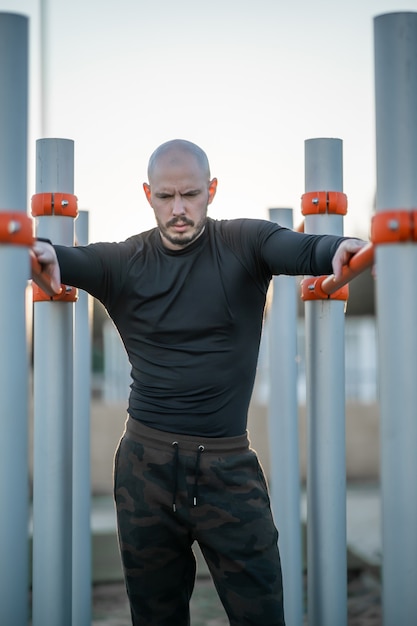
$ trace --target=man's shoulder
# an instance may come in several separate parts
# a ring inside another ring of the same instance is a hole
[[[147,245],[154,245],[155,235],[158,230],[155,226],[154,228],[136,234],[129,237],[125,240],[118,244],[129,249],[134,249],[141,248]]]
[[[121,254],[129,256],[136,253],[141,250],[147,245],[152,245],[152,241],[154,237],[154,233],[158,229],[154,228],[153,229],[132,235],[126,239],[121,241],[105,242],[101,242],[90,244],[90,248],[107,253]]]
[[[210,231],[214,236],[218,235],[229,240],[234,238],[239,239],[255,238],[272,232],[277,229],[277,225],[274,223],[265,219],[253,218],[240,218],[220,220],[209,218],[208,221]]]

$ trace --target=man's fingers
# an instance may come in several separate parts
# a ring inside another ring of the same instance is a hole
[[[39,287],[49,295],[57,295],[62,291],[60,271],[55,252],[52,246],[43,242],[35,242],[31,251],[31,256],[32,278]]]
[[[332,263],[334,275],[337,280],[341,278],[343,273],[343,267],[348,265],[350,260],[354,254],[358,252],[366,245],[365,241],[354,239],[349,239],[342,242],[336,251]]]

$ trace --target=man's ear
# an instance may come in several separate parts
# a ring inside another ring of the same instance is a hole
[[[150,205],[151,203],[151,189],[149,184],[147,183],[143,183],[143,188],[147,199],[149,203]]]
[[[217,182],[218,182],[216,178],[213,178],[209,183],[209,187],[208,189],[209,193],[208,204],[211,204],[215,196],[217,188]]]

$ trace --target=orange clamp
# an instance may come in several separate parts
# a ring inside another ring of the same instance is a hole
[[[302,195],[301,200],[302,215],[321,214],[331,214],[346,215],[348,203],[346,194],[334,191],[318,191],[316,192],[309,192]]]
[[[326,300],[330,299],[347,301],[349,296],[349,289],[348,285],[345,285],[330,294],[325,291],[322,287],[322,283],[329,277],[324,275],[317,277],[310,277],[304,278],[301,282],[301,297],[303,301],[312,300]]]
[[[33,302],[48,301],[76,302],[78,299],[78,291],[76,288],[64,285],[61,285],[62,288],[60,293],[56,295],[51,296],[46,293],[37,285],[33,283],[32,285],[33,297]]]
[[[380,212],[373,216],[371,223],[371,239],[374,244],[379,244],[396,243],[410,241],[417,241],[417,209],[407,210],[384,211]]]
[[[33,223],[31,218],[23,211],[2,211],[0,214],[0,243],[6,243],[19,245],[32,246],[34,238],[33,235]]]
[[[31,205],[33,217],[42,216],[49,216],[56,215],[76,218],[78,214],[78,200],[76,196],[72,194],[60,193],[39,193],[32,196]]]

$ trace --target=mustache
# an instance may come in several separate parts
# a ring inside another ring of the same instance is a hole
[[[194,221],[191,220],[185,217],[175,217],[170,220],[166,223],[166,227],[174,226],[174,225],[178,224],[185,225],[194,226]]]

